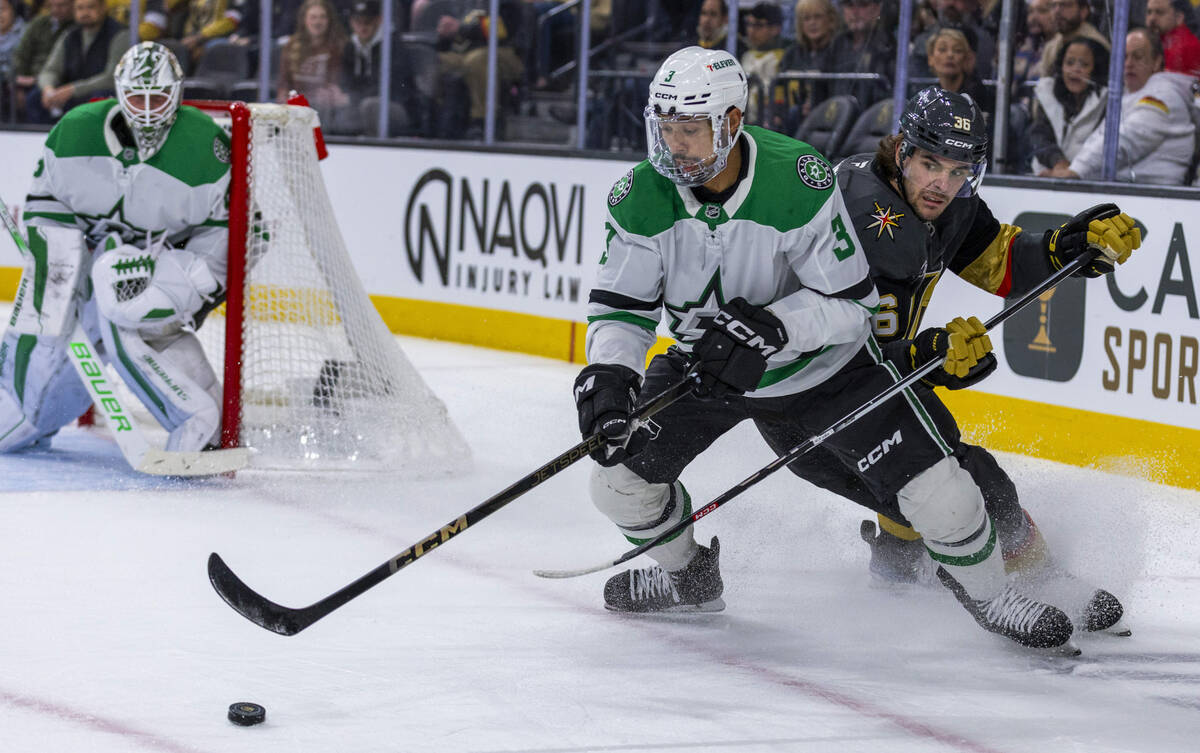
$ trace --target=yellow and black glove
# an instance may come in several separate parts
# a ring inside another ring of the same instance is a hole
[[[1141,235],[1132,218],[1119,210],[1115,204],[1107,203],[1094,206],[1078,214],[1057,229],[1045,231],[1044,242],[1051,265],[1054,269],[1061,269],[1079,255],[1095,250],[1100,251],[1092,261],[1079,269],[1072,275],[1091,278],[1111,273],[1116,265],[1124,263],[1135,249],[1141,246]]]
[[[959,316],[944,327],[929,328],[919,333],[916,338],[889,343],[885,350],[900,367],[903,375],[907,375],[929,361],[944,356],[945,360],[943,367],[930,372],[922,379],[927,385],[958,389],[972,386],[988,376],[997,368],[997,363],[986,328],[976,316],[965,319]]]

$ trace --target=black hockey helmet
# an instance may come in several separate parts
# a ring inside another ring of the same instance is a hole
[[[988,143],[987,124],[982,110],[969,95],[948,91],[937,86],[928,86],[909,99],[900,117],[900,128],[903,136],[899,166],[902,172],[904,163],[917,147],[937,156],[971,165],[972,175],[958,195],[971,196],[977,189],[986,167]]]

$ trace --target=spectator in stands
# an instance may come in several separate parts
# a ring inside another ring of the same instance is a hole
[[[881,22],[881,0],[842,0],[841,5],[845,30],[833,40],[830,71],[842,73],[878,73],[882,78],[871,81],[834,81],[830,92],[835,95],[848,94],[855,96],[863,109],[880,100],[891,97],[892,89],[890,82],[895,68],[895,44],[893,30]]]
[[[184,27],[189,15],[189,0],[149,0],[142,5],[144,13],[142,22],[139,26],[139,36],[142,41],[160,41],[164,39],[178,40],[184,36]],[[179,60],[186,73],[189,66],[188,60]],[[177,48],[173,53],[178,52]]]
[[[1051,6],[1051,0],[1028,0],[1025,13],[1025,32],[1020,37],[1013,54],[1013,72],[1012,76],[1013,90],[1016,96],[1021,96],[1022,85],[1039,79],[1041,61],[1047,40],[1055,31]]]
[[[1196,77],[1200,77],[1200,39],[1190,30],[1185,22],[1192,11],[1190,0],[1148,0],[1146,14],[1146,27],[1160,35],[1164,51],[1164,71],[1184,73]]]
[[[461,19],[446,15],[439,19],[437,27],[438,41],[437,46],[442,72],[462,78],[469,98],[469,113],[468,138],[481,137],[483,124],[487,109],[488,37],[492,29],[489,17],[484,11],[474,10]],[[519,82],[524,72],[524,64],[510,43],[506,22],[501,18],[496,26],[498,38],[497,63],[497,83],[501,92]]]
[[[25,20],[19,16],[14,4],[15,0],[0,0],[0,117],[10,120],[15,104],[12,95],[14,89],[12,85],[14,76],[12,60],[14,52],[19,43],[25,28]]]
[[[740,60],[749,82],[749,94],[746,121],[752,124],[764,123],[763,98],[780,67],[786,48],[782,35],[783,13],[778,5],[764,1],[756,4],[747,12],[745,23],[748,48]]]
[[[832,70],[831,60],[832,42],[841,29],[841,18],[831,0],[798,0],[795,6],[795,43],[786,52],[780,65],[780,70],[802,72],[823,72]],[[809,114],[814,106],[828,97],[829,88],[828,81],[810,80],[790,80],[774,89],[775,106],[771,127],[789,134],[793,133],[801,120]]]
[[[917,77],[937,77],[930,68],[926,52],[929,39],[942,28],[960,29],[971,42],[974,59],[973,69],[980,78],[986,78],[991,74],[995,52],[995,40],[983,24],[979,0],[931,0],[937,21],[913,41],[912,54],[910,61],[910,75]]]
[[[359,0],[353,7],[350,14],[351,35],[344,48],[342,67],[344,89],[351,99],[352,104],[356,104],[366,97],[378,95],[382,58],[381,53],[383,34],[380,0]],[[392,49],[394,54],[399,50]]]
[[[12,73],[16,87],[16,107],[18,112],[24,112],[26,100],[30,89],[36,85],[36,77],[47,60],[52,49],[60,36],[70,29],[73,23],[73,0],[46,0],[43,13],[28,23],[12,58]]]
[[[702,0],[697,28],[698,39],[697,44],[706,49],[726,49],[729,18],[727,5],[725,0]]]
[[[1145,28],[1135,28],[1126,36],[1126,56],[1124,64],[1124,87],[1115,178],[1119,181],[1171,185],[1182,185],[1193,154],[1195,129],[1189,110],[1191,101],[1183,92],[1190,92],[1191,76],[1163,71],[1163,50],[1159,35]],[[1100,179],[1103,174],[1104,129],[1097,128],[1087,139],[1068,167],[1049,170],[1050,177]]]
[[[69,108],[93,98],[112,95],[112,76],[117,63],[129,46],[129,32],[106,14],[104,0],[74,0],[75,26],[58,39],[37,77],[37,87],[27,99],[27,118],[34,123],[51,123]]]
[[[1030,147],[1033,154],[1032,172],[1042,177],[1050,177],[1053,170],[1064,171],[1078,153],[1086,140],[1103,122],[1106,106],[1109,51],[1089,37],[1078,37],[1063,47],[1055,66],[1056,76],[1039,78],[1035,87],[1035,104],[1030,132]]]
[[[342,59],[346,36],[337,17],[336,12],[329,0],[304,0],[298,12],[295,30],[281,52],[277,100],[286,103],[291,89],[305,95],[315,110],[330,112],[334,109],[349,104],[349,98],[339,85]]]
[[[1047,41],[1043,50],[1039,72],[1040,76],[1051,77],[1055,76],[1054,65],[1064,42],[1079,36],[1089,37],[1101,43],[1107,49],[1111,50],[1111,45],[1106,37],[1089,21],[1090,7],[1087,0],[1051,0],[1052,13],[1056,32],[1054,36]]]
[[[179,60],[185,70],[190,70],[203,54],[204,47],[213,40],[227,38],[237,30],[242,20],[242,0],[163,0],[147,11],[144,23],[139,26],[140,35],[146,39],[179,38],[189,54],[189,59]],[[147,26],[152,28],[147,34]]]
[[[4,74],[6,83],[12,67],[12,58],[21,38],[25,28],[25,21],[19,14],[13,0],[0,0],[0,73]]]
[[[944,27],[935,31],[926,42],[925,51],[929,68],[936,78],[939,86],[948,91],[969,95],[987,115],[992,110],[993,98],[988,95],[981,81],[974,75],[975,54],[972,46],[965,33],[957,28]]]

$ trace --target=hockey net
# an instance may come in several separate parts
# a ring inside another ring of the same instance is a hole
[[[226,302],[211,313],[198,331],[211,363],[224,380],[222,447],[254,447],[253,468],[361,469],[437,471],[465,458],[469,451],[442,403],[420,377],[377,312],[354,269],[326,191],[317,155],[324,151],[316,112],[308,107],[292,105],[195,103],[230,130],[232,140],[228,290]]]

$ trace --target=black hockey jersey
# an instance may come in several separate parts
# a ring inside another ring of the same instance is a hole
[[[947,269],[982,290],[999,296],[1022,295],[1053,273],[1040,234],[1029,237],[1018,227],[998,222],[979,195],[953,199],[938,219],[932,222],[923,221],[884,177],[872,154],[861,154],[845,159],[837,168],[838,182],[852,223],[865,250],[880,298],[880,307],[872,322],[879,342],[913,338],[921,328],[921,320],[939,278]]]

